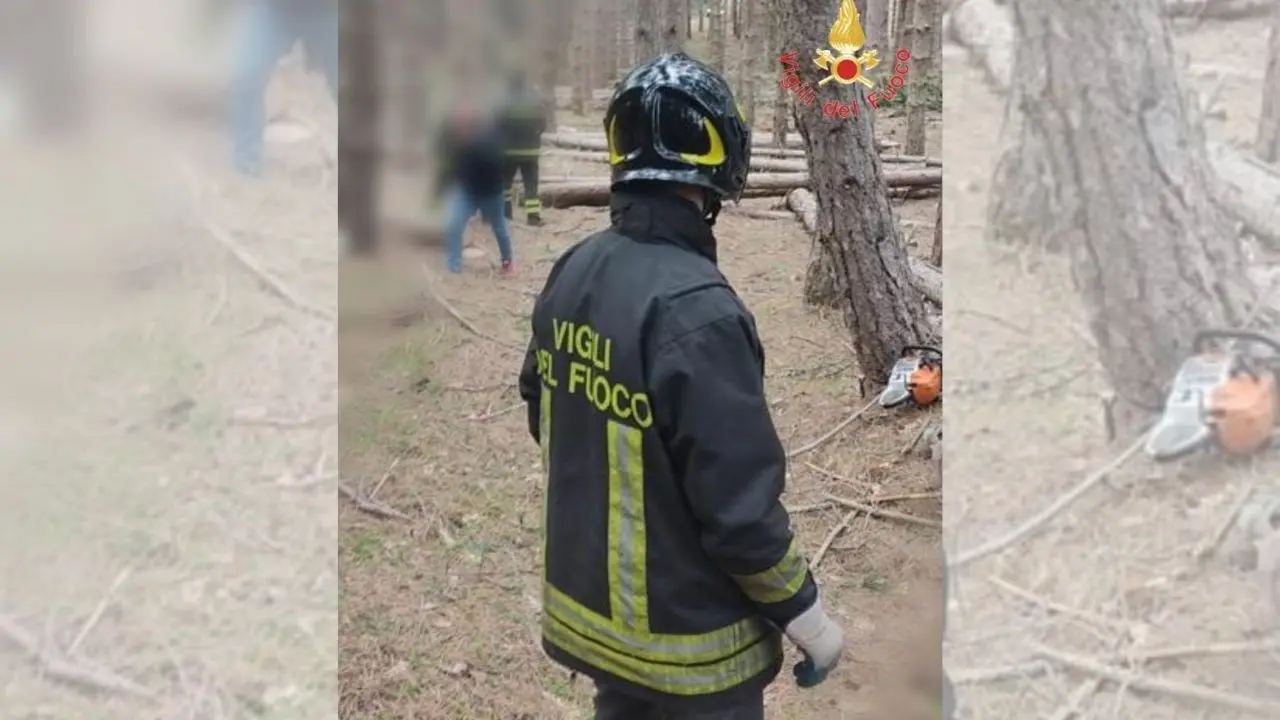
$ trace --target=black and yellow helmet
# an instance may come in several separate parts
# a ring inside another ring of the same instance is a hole
[[[656,181],[696,185],[711,191],[716,199],[738,200],[745,186],[750,163],[751,145],[750,130],[726,80],[710,67],[682,53],[662,55],[635,67],[617,85],[604,118],[614,190],[633,182]]]

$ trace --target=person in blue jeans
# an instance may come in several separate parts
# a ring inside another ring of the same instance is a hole
[[[336,98],[339,85],[339,0],[239,0],[235,25],[235,52],[231,96],[231,124],[234,164],[244,174],[257,175],[261,172],[263,141],[266,119],[265,96],[267,86],[280,60],[291,51],[296,43],[302,43],[310,69],[317,70],[324,75],[332,95]]]
[[[504,213],[505,191],[505,152],[495,117],[486,117],[472,107],[460,107],[447,122],[442,133],[440,147],[441,166],[437,186],[437,192],[451,191],[445,226],[446,253],[448,268],[452,273],[460,273],[462,269],[463,234],[469,219],[478,212],[494,232],[500,252],[502,275],[511,275],[514,271],[512,246],[508,222]]]

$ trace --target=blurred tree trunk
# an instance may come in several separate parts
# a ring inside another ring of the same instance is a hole
[[[937,206],[933,239],[930,256],[930,263],[935,267],[941,268],[943,261],[943,199],[940,195]]]
[[[887,56],[891,51],[887,49],[886,39],[888,35],[889,7],[891,0],[866,0],[866,13],[864,17],[864,25],[867,38],[868,46],[879,51],[879,54],[883,57]]]
[[[710,52],[711,60],[709,64],[722,73],[726,72],[726,40],[725,36],[726,28],[725,17],[727,0],[713,0],[710,4],[709,32]]]
[[[756,111],[756,100],[757,78],[760,59],[767,55],[767,44],[765,40],[765,30],[760,26],[763,14],[763,0],[744,0],[744,23],[746,31],[746,39],[744,56],[741,65],[741,78],[738,99],[746,115],[749,126],[754,126]]]
[[[692,39],[692,0],[684,0],[683,7],[683,35],[686,40]]]
[[[619,50],[619,3],[614,0],[605,0],[601,3],[602,9],[598,32],[601,40],[600,71],[602,83],[611,87],[616,80],[622,67],[622,62]]]
[[[896,24],[894,28],[894,36],[891,50],[895,51],[900,48],[912,48],[912,28],[916,14],[917,0],[896,0],[897,8]]]
[[[698,19],[697,28],[699,36],[705,39],[706,35],[707,5],[706,0],[700,0],[700,1],[697,7],[697,15]]]
[[[572,35],[572,59],[574,81],[571,105],[574,112],[580,115],[586,115],[593,95],[593,55],[595,48],[597,10],[599,3],[608,0],[579,0],[572,16],[575,20]]]
[[[787,39],[783,35],[782,1],[775,0],[769,4],[768,23],[768,35],[770,47],[767,60],[773,70],[771,74],[774,97],[772,120],[773,143],[777,148],[785,147],[790,125],[790,99],[788,91],[781,86],[782,66],[779,57],[789,50],[786,46]]]
[[[687,16],[687,2],[683,0],[665,0],[662,40],[662,52],[679,52],[683,50],[686,32],[680,29],[680,24]]]
[[[561,80],[561,70],[569,60],[569,45],[573,30],[571,23],[558,22],[544,22],[541,29],[542,43],[542,54],[539,83],[547,114],[548,132],[555,132],[558,125],[557,113],[558,109],[557,90]],[[563,17],[569,17],[573,9],[573,0],[559,0],[557,4],[564,12]]]
[[[847,119],[827,118],[816,104],[796,110],[797,129],[803,137],[817,209],[815,240],[821,251],[810,262],[826,268],[821,274],[831,277],[831,295],[816,298],[806,287],[806,301],[841,308],[862,368],[869,378],[888,372],[904,346],[934,340],[935,332],[928,321],[924,297],[915,285],[903,239],[890,202],[883,168],[874,138],[874,113],[865,111]],[[825,46],[833,15],[829,0],[774,0],[782,21],[786,46],[805,50]],[[867,107],[864,89],[859,86],[823,86],[823,96]],[[824,73],[812,63],[802,61],[797,69],[801,81],[816,88]]]
[[[636,56],[633,60],[635,65],[653,58],[659,54],[658,32],[658,0],[637,0],[637,13],[634,36]]]
[[[1074,276],[1102,364],[1119,399],[1114,421],[1129,429],[1146,414],[1138,409],[1160,406],[1164,384],[1172,378],[1195,333],[1209,327],[1242,327],[1255,305],[1257,292],[1245,274],[1245,258],[1229,217],[1210,194],[1216,184],[1200,122],[1180,84],[1171,28],[1159,0],[1089,0],[1084,8],[1034,0],[1016,0],[1012,3],[1016,41],[1013,86],[1007,100],[1010,108],[1027,114],[1018,139],[1027,146],[1007,149],[997,194],[1021,197],[1027,187],[1043,188],[1041,206],[1032,206],[1019,199],[1002,207],[1024,214],[1010,220],[1033,237],[1057,233],[1071,258]],[[1109,88],[1105,94],[1091,92],[1091,76],[1105,72]],[[1089,94],[1089,112],[1081,112],[1080,99]]]
[[[938,0],[911,0],[913,11],[909,32],[911,57],[907,79],[907,128],[903,152],[912,155],[926,155],[927,135],[927,119],[926,94],[923,86],[926,81],[932,81],[934,76],[934,61],[933,56],[934,34],[940,32],[941,20],[941,7]],[[885,52],[886,59],[893,53]]]
[[[380,178],[382,94],[376,3],[359,0],[345,0],[342,5],[341,34],[341,78],[339,98],[340,131],[339,136],[339,225],[346,232],[351,252],[362,255],[376,253],[379,244]]]
[[[1273,9],[1263,89],[1263,107],[1260,121],[1257,152],[1262,159],[1270,164],[1280,162],[1280,1]]]

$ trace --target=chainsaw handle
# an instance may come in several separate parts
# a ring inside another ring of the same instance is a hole
[[[1202,353],[1209,349],[1208,344],[1215,340],[1245,340],[1267,346],[1280,356],[1280,343],[1270,337],[1255,332],[1234,330],[1214,329],[1200,331],[1194,336],[1192,348],[1194,353]]]

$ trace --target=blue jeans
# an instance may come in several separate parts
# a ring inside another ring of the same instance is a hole
[[[267,86],[278,63],[299,41],[303,44],[309,65],[323,74],[335,99],[338,91],[339,73],[339,12],[336,4],[314,0],[243,0],[236,21],[235,59],[231,92],[231,125],[234,161],[239,171],[254,174],[260,171],[264,129],[266,121],[265,94]]]
[[[486,196],[476,196],[461,188],[455,188],[449,202],[445,228],[446,256],[449,270],[456,273],[461,272],[462,266],[463,235],[468,221],[478,211],[493,230],[497,241],[501,258],[504,263],[512,260],[512,247],[507,220],[504,213],[505,196],[502,191]]]

